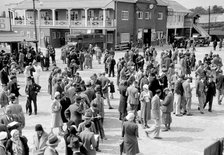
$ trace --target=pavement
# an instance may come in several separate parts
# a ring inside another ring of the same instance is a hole
[[[192,109],[193,116],[186,116],[180,117],[172,116],[173,120],[171,126],[171,130],[168,132],[161,132],[160,135],[163,139],[159,140],[152,140],[146,137],[145,132],[139,124],[139,139],[138,139],[140,151],[140,155],[202,155],[205,148],[220,138],[224,137],[223,128],[224,130],[224,105],[218,105],[217,98],[214,99],[213,104],[213,112],[209,113],[206,109],[204,115],[200,114],[197,110],[198,101],[195,94],[195,90],[193,90]],[[26,122],[26,126],[23,131],[23,135],[27,137],[30,148],[32,148],[33,140],[33,135],[35,134],[34,127],[37,124],[42,124],[46,132],[50,132],[51,118],[50,106],[52,102],[50,96],[47,92],[49,72],[45,71],[41,73],[40,80],[40,84],[42,87],[37,99],[38,105],[38,115],[33,115],[29,116],[25,113]],[[107,140],[100,142],[100,148],[102,151],[98,155],[119,155],[119,145],[121,141],[121,122],[118,120],[119,116],[118,110],[119,98],[118,90],[115,94],[115,99],[111,100],[111,104],[116,109],[109,110],[107,105],[105,103],[105,122],[104,127]],[[92,74],[103,72],[104,64],[99,65],[94,56],[93,69],[87,69],[79,72],[81,76],[84,80],[88,80]],[[20,92],[22,95],[19,100],[25,111],[26,96],[25,93],[25,79],[23,75],[19,75],[18,80],[21,88]],[[205,53],[209,53],[212,49],[212,47],[198,47],[196,53],[197,60],[202,60]],[[65,155],[65,147],[64,140],[60,137],[62,140],[57,149],[60,155]],[[65,66],[60,59],[60,49],[56,49],[57,65],[63,69]],[[124,52],[116,52],[115,56],[116,60],[124,55]],[[220,51],[216,51],[213,53],[219,54],[221,58],[224,58],[224,50]],[[161,51],[166,48],[161,47],[157,47],[158,55],[159,57]],[[114,78],[110,78],[110,80],[116,81],[116,77]],[[53,132],[58,133],[57,128]],[[150,120],[149,125],[152,123]]]

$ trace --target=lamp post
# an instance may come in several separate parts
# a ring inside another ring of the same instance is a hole
[[[37,36],[37,30],[36,17],[36,13],[35,4],[35,0],[33,0],[33,7],[34,21],[34,25],[35,37],[36,51],[37,54],[38,50],[38,44],[37,39],[38,41]]]

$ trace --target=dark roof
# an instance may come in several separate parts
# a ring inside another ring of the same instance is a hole
[[[28,42],[38,42],[34,39],[28,38],[24,36],[21,35],[21,34],[13,32],[14,31],[0,31],[0,43],[7,43],[18,42],[22,42],[24,39]]]

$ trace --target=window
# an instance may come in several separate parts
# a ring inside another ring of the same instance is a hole
[[[56,32],[52,32],[52,39],[56,39],[57,37],[56,36]]]
[[[127,11],[122,11],[121,14],[121,19],[124,20],[128,20],[129,18],[129,12]]]
[[[23,37],[24,35],[24,31],[21,31],[20,33]]]
[[[164,13],[160,12],[158,14],[158,20],[163,20],[163,14]]]
[[[35,38],[35,32],[33,32],[33,38]]]
[[[138,19],[143,19],[143,12],[142,11],[138,11],[137,13]]]
[[[151,12],[145,12],[145,19],[147,20],[151,19]]]
[[[181,16],[179,14],[178,22],[181,22]]]
[[[31,32],[27,31],[27,38],[30,38],[30,33]]]

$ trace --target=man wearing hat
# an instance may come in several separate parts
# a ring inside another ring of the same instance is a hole
[[[173,103],[174,97],[172,93],[169,88],[166,88],[164,89],[165,97],[161,104],[162,118],[162,122],[165,126],[165,130],[162,131],[166,131],[170,130],[170,125],[172,121],[171,114],[171,113],[173,110]]]
[[[96,97],[95,92],[92,86],[90,81],[87,81],[86,83],[86,87],[87,87],[84,93],[88,96],[89,101],[91,104],[92,100],[94,100]]]
[[[184,96],[186,100],[186,108],[187,114],[185,115],[189,116],[193,115],[191,113],[191,108],[192,96],[192,92],[193,88],[191,88],[190,83],[192,82],[192,78],[190,76],[188,79],[184,81],[182,85],[184,90]]]
[[[33,155],[44,155],[44,152],[47,146],[47,144],[46,144],[48,140],[48,135],[44,130],[41,124],[37,124],[35,127],[36,134],[33,137],[33,142],[34,146],[33,151]]]
[[[0,79],[2,84],[7,85],[9,81],[7,69],[7,65],[6,64],[0,72]]]
[[[198,106],[198,110],[200,110],[200,113],[203,114],[204,114],[203,109],[204,111],[204,105],[206,101],[206,97],[205,92],[206,94],[205,89],[206,89],[205,82],[205,78],[201,77],[200,76],[196,82],[196,95],[198,98],[198,102],[199,102]]]
[[[10,81],[8,85],[9,94],[13,94],[11,93],[15,94],[17,102],[18,104],[19,102],[19,98],[18,100],[19,94],[20,96],[19,89],[20,89],[17,84],[17,77],[14,75],[13,74],[10,78]]]
[[[65,111],[65,117],[66,117],[68,121],[74,121],[77,128],[82,121],[82,115],[84,112],[84,108],[81,102],[82,98],[79,96],[77,96],[75,100],[75,103],[74,103],[68,107]]]
[[[212,112],[212,109],[213,97],[217,96],[216,95],[216,85],[214,81],[213,80],[213,76],[210,76],[208,80],[208,82],[206,86],[207,86],[206,99],[206,101],[204,105],[204,109],[206,106],[208,102],[209,104],[209,106],[208,111],[211,112]]]
[[[182,83],[184,76],[181,76],[177,78],[179,79],[175,82],[174,91],[174,107],[175,111],[174,109],[176,116],[180,117],[178,116],[182,116],[181,112],[180,114],[181,110],[181,99],[183,95],[184,91],[182,84]]]
[[[44,152],[44,155],[59,155],[59,154],[56,149],[56,148],[60,142],[62,140],[58,139],[58,137],[57,136],[53,134],[54,135],[50,135],[46,144],[47,144],[47,147]]]
[[[9,103],[8,95],[7,86],[6,84],[2,84],[2,89],[0,93],[0,102],[1,108],[2,108],[8,105]]]
[[[109,109],[113,109],[113,108],[110,103],[109,93],[108,86],[110,84],[110,80],[106,77],[105,78],[105,73],[102,73],[101,77],[100,78],[101,84],[102,82],[102,87],[103,97],[106,98]]]
[[[25,91],[27,95],[27,103],[26,107],[27,109],[25,110],[28,110],[30,116],[32,113],[32,104],[31,104],[33,100],[34,106],[34,111],[36,116],[37,114],[37,95],[41,88],[41,86],[37,85],[39,84],[34,83],[32,79],[30,78],[28,78],[27,85],[25,89]]]
[[[81,140],[83,143],[84,148],[85,148],[88,153],[88,155],[96,155],[96,149],[95,149],[97,145],[97,143],[94,137],[94,133],[90,131],[91,123],[92,122],[86,122],[85,126],[85,130],[81,132],[79,136]]]

